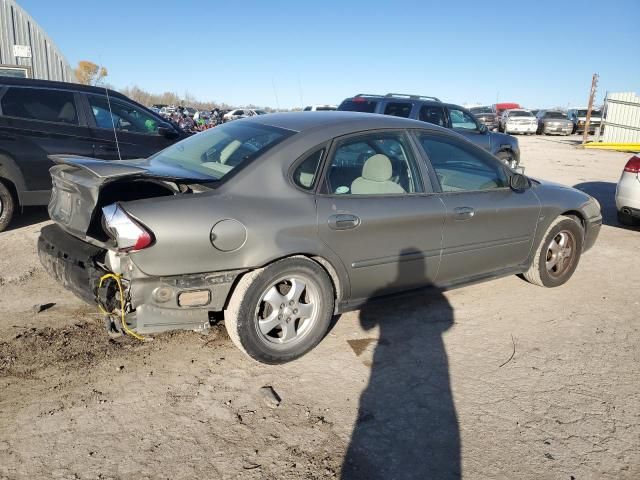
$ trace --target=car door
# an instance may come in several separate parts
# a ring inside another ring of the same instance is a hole
[[[27,192],[21,200],[21,204],[40,204],[47,203],[51,187],[51,180],[49,170],[53,164],[47,155],[58,154],[70,154],[92,156],[92,140],[84,117],[78,109],[77,94],[69,90],[10,86],[5,89],[0,100],[0,124],[2,148],[15,161],[23,176]]]
[[[531,249],[540,214],[540,202],[532,189],[514,191],[509,186],[510,171],[488,153],[455,137],[432,132],[416,132],[416,137],[436,176],[441,198],[446,208],[446,215],[443,231],[442,260],[436,281],[441,286],[521,265],[525,262]]]
[[[448,111],[449,112],[450,126],[454,131],[462,135],[473,143],[486,150],[491,151],[491,137],[487,128],[483,128],[481,123],[469,112],[461,108],[449,106]]]
[[[89,121],[91,125],[91,132],[94,139],[94,150],[93,154],[96,158],[109,159],[118,159],[145,158],[161,150],[174,143],[179,139],[177,130],[174,136],[168,137],[159,134],[158,129],[159,125],[166,124],[161,117],[157,116],[134,104],[118,98],[95,94],[86,94]]]
[[[341,259],[348,273],[351,287],[350,298],[354,301],[409,288],[419,287],[433,282],[438,271],[441,243],[441,232],[445,211],[442,203],[423,174],[424,170],[418,161],[409,136],[404,131],[378,131],[339,138],[334,141],[328,158],[322,189],[317,196],[318,228],[319,236]]]

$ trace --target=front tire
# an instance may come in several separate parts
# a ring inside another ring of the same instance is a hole
[[[558,216],[551,224],[537,250],[532,264],[524,274],[524,278],[531,283],[550,288],[559,286],[567,282],[577,268],[583,247],[584,233],[583,228],[575,218],[564,216]]]
[[[0,179],[0,232],[4,231],[10,223],[13,217],[15,209],[15,201],[14,197],[11,192],[4,183]]]
[[[295,257],[278,261],[264,268],[247,273],[238,282],[225,313],[225,326],[234,344],[249,357],[259,362],[270,364],[284,363],[300,357],[312,349],[321,341],[329,327],[333,313],[335,297],[332,283],[326,271],[317,263],[304,257]]]

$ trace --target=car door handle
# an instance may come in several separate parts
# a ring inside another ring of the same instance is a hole
[[[343,230],[352,229],[356,227],[360,224],[360,218],[354,215],[346,214],[337,214],[329,217],[328,222],[330,228],[336,230]]]
[[[469,219],[473,217],[475,213],[474,209],[470,207],[458,207],[454,209],[454,215],[455,219],[462,220],[464,220]]]
[[[118,147],[105,144],[99,144],[94,146],[97,150],[108,151],[110,152],[117,151],[117,148]]]

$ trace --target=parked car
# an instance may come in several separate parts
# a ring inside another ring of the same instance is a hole
[[[567,113],[568,119],[572,121],[574,126],[574,133],[580,134],[584,133],[586,122],[587,108],[581,108],[579,109],[569,109]],[[602,111],[598,109],[592,109],[588,133],[593,134],[598,127],[601,127],[602,123]]]
[[[51,190],[51,180],[48,170],[54,163],[47,157],[52,154],[70,154],[109,160],[147,157],[186,136],[157,114],[117,92],[103,88],[68,83],[18,78],[0,77],[0,195],[3,199],[0,216],[0,231],[6,228],[14,215],[23,206],[48,204]]]
[[[505,133],[522,133],[532,135],[536,133],[538,126],[537,120],[529,110],[514,109],[512,110],[504,110],[500,119],[500,130]]]
[[[235,109],[228,112],[223,115],[224,122],[225,121],[238,120],[236,119],[251,117],[257,115],[263,115],[267,113],[267,112],[263,110],[253,109],[244,109]]]
[[[537,121],[538,125],[537,129],[537,133],[547,135],[551,134],[570,135],[573,131],[573,123],[568,119],[566,114],[563,112],[555,110],[539,110],[537,116]]]
[[[506,102],[501,103],[492,104],[492,109],[496,115],[499,122],[504,111],[511,109],[520,109],[522,108],[518,103]]]
[[[640,225],[640,154],[632,157],[626,164],[616,188],[615,199],[618,219],[620,223],[630,226]]]
[[[579,190],[529,178],[510,169],[490,154],[448,129],[394,116],[333,112],[311,115],[300,112],[259,116],[228,123],[189,138],[147,159],[113,163],[61,155],[51,173],[55,185],[49,209],[54,224],[43,227],[37,247],[43,265],[62,285],[112,314],[111,328],[141,335],[173,329],[201,329],[222,318],[233,342],[250,357],[264,363],[283,363],[305,354],[324,337],[334,315],[355,308],[376,297],[432,285],[444,288],[509,274],[522,274],[532,283],[547,287],[557,287],[570,279],[583,253],[593,246],[602,223],[598,201]]]
[[[475,117],[489,128],[489,130],[496,130],[498,127],[498,118],[490,106],[479,106],[470,108],[469,110]]]
[[[333,105],[310,105],[312,106],[307,106],[302,110],[305,111],[332,111],[337,110],[337,106]]]
[[[390,93],[385,95],[379,95],[359,94],[353,97],[345,99],[338,107],[338,111],[352,111],[368,113],[375,113],[414,119],[451,129],[459,133],[472,142],[488,151],[513,168],[519,167],[520,159],[520,152],[517,138],[508,135],[492,132],[468,110],[458,105],[444,103],[434,97]]]

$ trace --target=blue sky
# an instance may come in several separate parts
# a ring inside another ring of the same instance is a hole
[[[174,91],[179,94],[190,93],[200,99],[222,101],[235,105],[252,104],[286,107],[315,103],[336,103],[359,92],[370,93],[402,92],[432,95],[453,103],[515,101],[530,107],[575,106],[586,104],[592,73],[600,73],[598,100],[608,91],[640,91],[640,1],[474,1],[276,1],[234,1],[64,0],[17,0],[52,37],[72,65],[85,58],[105,65],[109,70],[108,82],[116,87],[136,85],[153,92]]]

